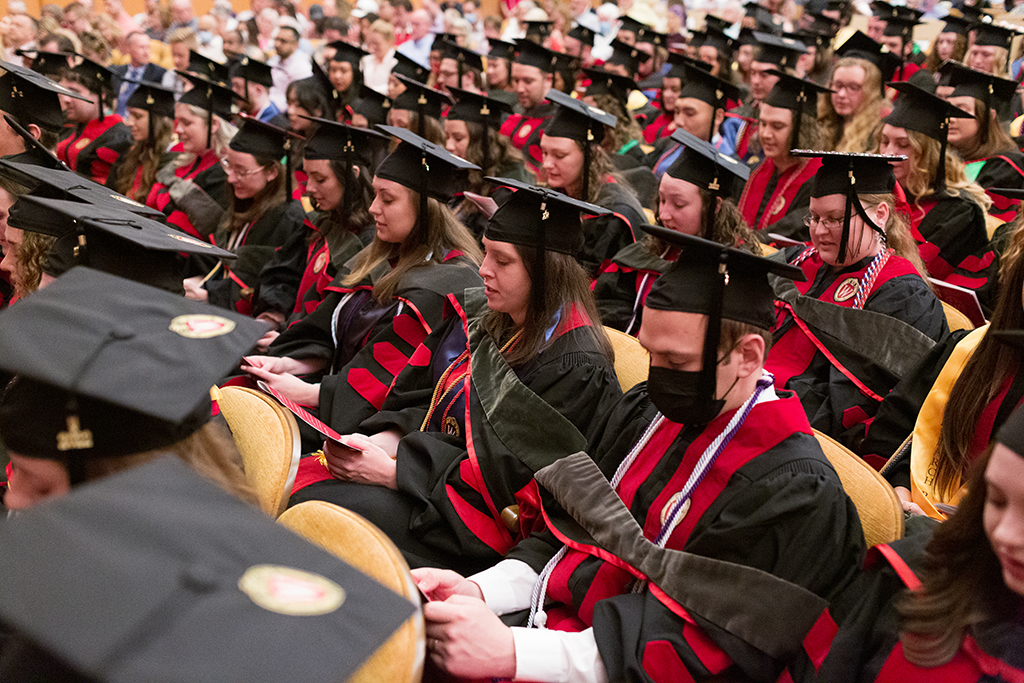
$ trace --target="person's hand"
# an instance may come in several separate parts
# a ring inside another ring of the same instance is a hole
[[[283,314],[276,311],[266,311],[256,316],[256,319],[266,322],[271,325],[273,330],[280,330],[284,325],[286,318]]]
[[[899,486],[895,486],[894,490],[900,500],[903,510],[913,515],[919,515],[924,516],[926,514],[922,508],[912,501],[912,495],[910,490],[905,487]]]
[[[258,340],[256,345],[259,351],[266,352],[269,347],[276,339],[281,334],[275,330],[269,330]]]
[[[419,590],[431,600],[443,601],[454,595],[461,595],[482,600],[483,596],[482,591],[476,583],[465,578],[453,571],[433,568],[418,568],[410,571]]]
[[[474,678],[512,678],[516,672],[516,653],[512,631],[492,612],[482,600],[459,595],[455,595],[442,602],[428,602],[423,608],[426,625],[427,651],[436,665],[451,675]]]
[[[397,477],[396,462],[381,448],[365,436],[353,434],[345,437],[348,447],[330,440],[325,441],[324,454],[328,470],[336,479],[357,483],[383,486],[397,490]]]
[[[322,369],[324,364],[321,359],[297,359],[286,357],[264,356],[245,356],[241,367],[245,372],[254,367],[271,373],[301,375],[314,373]]]
[[[262,381],[285,397],[302,406],[319,407],[319,384],[310,384],[289,373],[276,373],[251,365],[244,365],[240,368],[257,379]]]
[[[385,451],[391,459],[397,458],[397,450],[403,435],[399,430],[395,429],[381,432],[367,437],[370,441]]]
[[[203,288],[202,283],[203,278],[200,275],[182,280],[186,298],[197,301],[204,302],[208,301],[208,291]]]

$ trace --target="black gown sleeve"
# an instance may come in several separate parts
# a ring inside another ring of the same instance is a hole
[[[595,281],[594,292],[595,303],[601,318],[602,324],[620,331],[625,331],[634,314],[634,306],[637,295],[637,278],[641,276],[634,270],[623,271],[617,268],[613,270],[606,270],[599,275]]]
[[[785,237],[803,242],[810,242],[809,228],[803,224],[803,217],[809,212],[810,188],[811,182],[805,182],[799,189],[788,209],[786,215],[766,228],[767,232],[778,234]]]

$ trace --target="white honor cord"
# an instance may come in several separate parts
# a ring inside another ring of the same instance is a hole
[[[633,334],[633,326],[637,319],[639,310],[642,306],[641,299],[647,283],[650,277],[650,273],[645,273],[639,287],[633,306],[633,314],[624,331],[628,334]]]

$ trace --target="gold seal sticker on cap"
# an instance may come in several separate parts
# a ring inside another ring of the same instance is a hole
[[[854,297],[857,293],[859,289],[859,281],[855,277],[850,277],[843,281],[836,289],[833,297],[835,302],[840,303],[844,302]]]
[[[190,236],[174,233],[167,233],[168,236],[179,241],[188,243],[194,245],[203,247],[208,249],[213,248],[213,245],[205,243]]]
[[[255,565],[246,570],[238,582],[238,588],[258,606],[269,611],[292,616],[317,616],[334,612],[345,602],[345,590],[334,582],[320,575],[289,567],[276,565]]]
[[[235,327],[235,322],[220,316],[204,314],[192,314],[174,317],[169,326],[170,330],[183,337],[194,339],[205,339],[224,335],[230,333]]]

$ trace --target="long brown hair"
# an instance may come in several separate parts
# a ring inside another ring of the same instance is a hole
[[[932,187],[937,171],[941,147],[939,141],[917,131],[906,129],[907,136],[913,153],[910,166],[903,187],[909,199],[915,203],[934,194]],[[945,162],[946,176],[946,194],[956,195],[958,190],[970,197],[987,213],[991,205],[991,200],[981,187],[967,179],[962,160],[951,150],[947,149]]]
[[[508,136],[501,135],[492,129],[488,135],[488,157],[489,167],[481,170],[469,170],[468,176],[467,190],[479,194],[487,194],[488,184],[484,181],[484,177],[498,175],[499,170],[523,162],[523,157],[521,152],[513,146]],[[479,166],[483,166],[483,124],[463,120],[466,126],[469,140],[466,151],[466,160]]]
[[[176,456],[197,472],[226,491],[255,506],[259,504],[255,491],[246,479],[241,458],[230,433],[224,425],[215,421],[210,421],[188,437],[167,447],[126,456],[90,458],[85,460],[86,480],[94,480],[142,465],[169,453]]]
[[[482,259],[480,249],[470,231],[460,222],[449,208],[431,196],[427,201],[426,221],[419,215],[409,236],[402,243],[387,243],[375,237],[372,243],[356,255],[351,272],[342,280],[344,285],[353,286],[361,282],[383,263],[395,261],[388,273],[373,286],[373,299],[381,305],[389,302],[406,273],[429,262],[442,263],[449,250],[459,250],[475,264],[479,265]],[[418,207],[420,200],[419,193],[403,187],[410,195],[409,201],[413,207]]]
[[[1003,383],[1018,370],[1022,354],[1014,347],[997,341],[989,334],[985,334],[951,389],[943,414],[934,460],[935,466],[935,490],[945,500],[950,499],[959,487],[962,478],[969,468],[971,446],[983,411],[998,393]],[[1024,234],[1019,228],[1014,233],[1006,253],[1008,257],[1005,271],[1000,274],[1000,295],[990,323],[989,331],[1021,329],[1024,325],[1024,258],[1020,257],[1024,239]]]
[[[731,199],[725,198],[718,202],[718,197],[709,190],[698,187],[698,192],[701,202],[701,231],[698,237],[736,248],[744,248],[757,255],[761,255],[763,252],[760,241],[753,230],[747,225],[739,209]],[[652,235],[646,235],[645,244],[649,253],[661,257],[668,250],[670,245]],[[710,211],[716,212],[711,235],[704,234]],[[660,216],[656,214],[656,220],[660,225]]]
[[[615,115],[617,119],[617,125],[606,134],[606,139],[611,139],[611,149],[607,150],[610,154],[614,154],[629,142],[643,140],[643,131],[636,119],[632,117],[617,97],[609,94],[601,94],[592,96],[596,107],[608,113]]]
[[[936,37],[922,66],[922,68],[933,73],[937,72],[944,62],[939,56],[937,46],[940,33]],[[966,36],[957,33],[954,43],[953,50],[950,57],[950,61],[962,62],[967,53],[968,44]]]
[[[860,67],[865,75],[862,88],[863,98],[860,106],[847,124],[837,113],[828,94],[820,98],[818,109],[819,142],[817,149],[840,152],[861,153],[872,151],[877,143],[877,133],[881,126],[882,108],[885,101],[882,95],[880,70],[868,60],[846,56],[835,63],[829,78],[830,87],[837,68]]]
[[[249,224],[258,220],[269,210],[285,201],[285,168],[277,158],[253,155],[261,170],[276,169],[277,173],[267,181],[266,185],[250,199],[241,200],[235,197],[234,192],[230,192],[230,211],[226,212],[223,220],[218,230],[218,243],[223,244],[234,234]]]
[[[160,169],[162,156],[169,147],[173,137],[173,119],[149,113],[152,118],[153,136],[144,141],[134,143],[126,154],[126,162],[120,166],[115,182],[114,190],[144,204],[155,181],[157,173]],[[139,188],[134,194],[130,194],[138,167],[142,169],[142,176]]]
[[[573,310],[586,316],[592,324],[587,329],[597,346],[612,363],[614,359],[614,352],[600,325],[600,318],[589,287],[589,278],[572,255],[545,251],[544,264],[538,264],[535,248],[513,245],[520,256],[532,282],[536,281],[535,274],[539,266],[544,268],[544,300],[540,311],[533,296],[529,297],[520,340],[505,354],[506,361],[513,366],[520,365],[533,359],[549,344],[546,334],[557,314],[561,313],[561,321],[565,322]],[[498,344],[505,343],[518,329],[509,314],[490,310],[483,319],[484,328]]]
[[[327,220],[320,223],[320,231],[330,244],[336,232],[348,231],[357,234],[372,221],[368,208],[373,200],[372,183],[369,172],[365,167],[351,165],[348,180],[344,180],[345,173],[343,161],[337,160],[329,160],[329,168],[341,185],[343,192],[349,194],[347,212],[345,208],[344,194],[336,207],[329,212]],[[308,245],[318,239],[318,232],[308,230],[307,241]]]
[[[983,101],[974,98],[974,114],[979,126],[975,143],[971,149],[956,150],[962,158],[967,162],[986,158],[1009,152],[1017,152],[1017,146],[998,120],[996,109],[987,108]]]
[[[951,661],[960,648],[967,629],[986,622],[1012,619],[1020,606],[1021,597],[1007,587],[1003,579],[1001,565],[985,533],[983,519],[987,491],[984,476],[993,448],[991,444],[971,469],[967,492],[954,515],[936,528],[926,550],[920,574],[922,585],[918,591],[904,596],[896,605],[901,618],[900,635],[905,657],[910,663],[923,667],[936,667]]]

